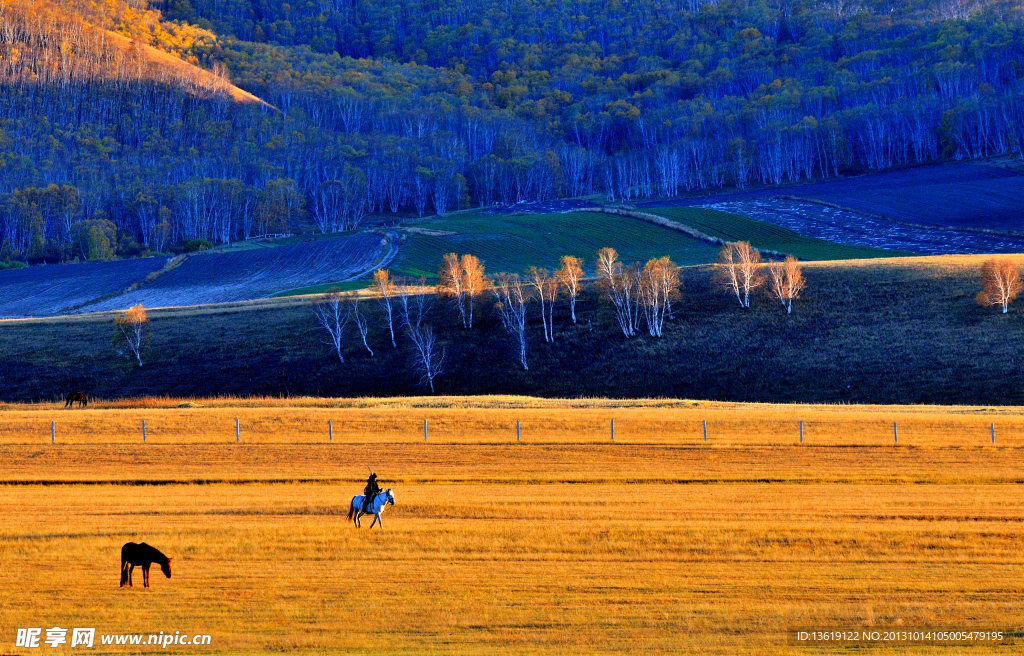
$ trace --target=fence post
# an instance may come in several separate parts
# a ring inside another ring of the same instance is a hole
[[[55,443],[55,421],[51,421],[51,444]]]
[[[333,443],[333,433],[332,420],[328,420],[329,434],[329,441]]]
[[[143,418],[142,423],[142,433],[143,443],[146,443],[146,428],[145,421]]]
[[[611,440],[614,441],[614,419],[613,417],[610,421]]]
[[[893,421],[894,437],[894,443],[898,443],[898,437],[897,422]]]
[[[236,443],[240,442],[239,427],[239,421],[237,417],[236,420],[236,427],[235,425],[236,431]]]
[[[804,424],[803,420],[800,420],[799,427],[800,425],[800,443],[803,443],[804,439]]]
[[[516,421],[517,441],[517,442],[520,441],[521,437],[520,426],[520,421],[518,418]]]
[[[704,440],[706,443],[708,438],[707,433],[707,421],[703,419],[703,432]]]
[[[428,435],[427,423],[427,419],[424,419],[423,424],[424,440],[426,443]]]
[[[995,444],[994,423],[992,423],[991,425],[990,423],[991,435],[991,440],[992,444]]]

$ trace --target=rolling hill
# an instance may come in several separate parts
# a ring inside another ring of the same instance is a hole
[[[264,298],[291,289],[364,277],[377,265],[385,265],[395,256],[397,245],[385,233],[367,232],[308,240],[283,240],[292,243],[252,242],[246,247],[195,253],[178,259],[150,258],[95,263],[37,266],[0,272],[0,317],[46,316],[72,312],[87,312],[123,309],[140,302],[148,307],[208,304]]]
[[[449,304],[436,301],[428,315],[446,352],[445,372],[436,381],[441,394],[522,394],[551,397],[660,397],[769,402],[991,404],[1024,405],[1024,389],[1014,383],[1024,362],[1024,305],[1013,303],[1007,316],[974,304],[983,256],[960,256],[806,263],[807,290],[788,317],[777,302],[759,295],[748,312],[711,284],[707,266],[688,267],[684,272],[685,289],[661,340],[642,336],[626,340],[618,330],[610,306],[588,291],[577,306],[579,324],[570,324],[564,300],[555,306],[553,343],[544,342],[536,306],[528,308],[528,372],[517,365],[513,347],[486,297],[474,329],[463,330]],[[399,329],[399,349],[391,348],[378,304],[366,302],[372,358],[350,325],[343,349],[345,364],[339,363],[314,319],[311,304],[317,299],[297,297],[226,305],[151,311],[152,342],[139,369],[111,349],[112,315],[104,313],[0,322],[0,400],[51,399],[78,388],[100,397],[155,395],[186,396],[248,395],[387,396],[419,394],[406,340]]]
[[[582,256],[589,271],[595,251],[606,246],[616,248],[625,261],[640,261],[667,255],[681,265],[707,264],[716,260],[719,244],[631,216],[591,211],[549,214],[521,214],[469,213],[412,221],[388,231],[365,231],[347,234],[245,242],[176,259],[149,258],[101,263],[43,266],[0,272],[0,317],[47,316],[70,312],[89,312],[122,309],[138,303],[150,308],[245,301],[280,295],[321,293],[334,286],[365,287],[373,268],[390,267],[395,275],[434,278],[442,256],[450,251],[477,255],[490,272],[521,272],[534,265],[555,270],[562,255]],[[820,259],[892,256],[888,251],[843,246],[809,238],[736,215],[701,209],[687,210],[688,221],[701,225],[725,222],[738,228],[733,238],[750,240],[755,246]]]
[[[922,255],[1024,252],[1024,175],[995,160],[969,163],[949,163],[909,168],[778,187],[764,187],[752,190],[698,194],[684,198],[636,203],[639,210],[679,220],[712,235],[729,239],[752,238],[766,229],[747,226],[746,221],[775,226],[776,230],[853,247],[860,246]],[[696,207],[726,212],[716,221],[713,215],[689,215]],[[777,244],[791,241],[780,234],[771,237]],[[783,251],[801,255],[790,247],[779,247]]]
[[[171,258],[154,257],[119,261],[58,265],[35,266],[19,269],[0,271],[0,317],[46,316],[67,313],[95,299],[120,292],[161,270]]]
[[[150,283],[122,295],[90,304],[83,309],[90,311],[121,309],[140,303],[147,307],[185,306],[250,300],[269,297],[291,289],[364,277],[378,265],[385,265],[396,251],[386,236],[375,232],[363,232],[348,236],[327,238],[269,247],[196,254],[187,258],[178,266],[165,272]]]

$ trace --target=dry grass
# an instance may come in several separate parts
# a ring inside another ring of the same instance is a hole
[[[1019,447],[927,449],[900,447],[705,447],[623,444],[371,444],[87,445],[0,445],[0,482],[8,484],[66,483],[172,484],[278,482],[326,482],[361,486],[370,464],[395,485],[426,483],[610,484],[783,483],[832,483],[1011,484],[1024,482]]]
[[[134,488],[104,486],[87,488],[35,487],[7,489],[0,503],[1,584],[6,598],[0,614],[2,626],[94,626],[101,632],[199,631],[213,634],[215,653],[263,653],[287,650],[308,653],[633,653],[641,646],[650,653],[783,653],[786,629],[793,626],[933,625],[1014,627],[1019,623],[1019,599],[1024,590],[1020,486],[801,486],[743,485],[621,487],[617,486],[406,485],[396,490],[397,505],[385,515],[386,531],[373,533],[346,525],[343,515],[351,487],[297,485]],[[177,558],[172,580],[155,575],[150,591],[117,589],[117,549],[127,540],[146,540]]]
[[[0,481],[8,483],[0,497],[0,624],[8,635],[23,626],[95,626],[99,632],[204,632],[214,635],[211,653],[536,654],[593,653],[820,653],[786,645],[787,627],[935,626],[1019,629],[1024,577],[1021,445],[949,445],[953,426],[965,430],[994,417],[1000,427],[1022,420],[1020,409],[744,406],[673,401],[547,401],[519,398],[483,398],[426,400],[195,400],[202,408],[166,408],[180,401],[168,399],[60,414],[90,437],[73,444],[19,443],[8,432],[59,412],[47,404],[1,410]],[[151,590],[120,590],[116,582],[120,544],[145,540],[176,558],[173,579],[154,574]],[[384,514],[385,531],[355,530],[344,518],[366,464],[374,464],[398,502]],[[361,433],[386,420],[417,422],[424,415],[437,422],[437,440],[424,444],[415,429],[400,440]],[[156,434],[147,445],[123,439],[114,428],[143,418],[155,425],[179,417],[182,439]],[[669,436],[660,427],[702,416],[728,436],[713,444]],[[233,443],[233,419],[224,436],[205,427],[233,416],[275,432],[273,441]],[[866,434],[890,415],[907,424],[908,438],[900,446],[867,444]],[[844,428],[809,433],[804,447],[769,432],[798,417]],[[303,431],[331,416],[335,422],[335,443],[311,443]],[[511,414],[522,416],[524,442],[496,436]],[[616,444],[583,429],[616,416]],[[176,483],[167,485],[109,485],[135,481]],[[844,435],[863,446],[838,445]]]
[[[506,444],[516,440],[516,420],[520,422],[522,441],[533,444],[600,443],[611,442],[611,420],[615,421],[615,443],[705,446],[787,446],[799,443],[799,422],[803,420],[805,446],[889,446],[894,444],[893,421],[898,425],[898,445],[920,447],[992,447],[990,427],[996,425],[996,447],[1024,447],[1024,408],[786,405],[657,400],[638,401],[533,399],[526,397],[435,397],[419,399],[144,399],[94,403],[87,410],[64,410],[61,403],[0,405],[0,444],[49,444],[53,420],[57,439],[60,444],[141,443],[144,420],[150,444],[218,443],[235,442],[235,419],[239,420],[239,438],[246,443],[327,443],[330,420],[335,443],[410,444],[424,442],[423,421],[428,423],[428,442],[443,444]],[[707,421],[708,441],[703,440],[703,424]]]

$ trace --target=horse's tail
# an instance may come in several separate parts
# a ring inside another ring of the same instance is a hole
[[[354,515],[355,510],[354,503],[354,498],[352,503],[350,503],[350,508],[348,513],[347,520],[352,520]]]

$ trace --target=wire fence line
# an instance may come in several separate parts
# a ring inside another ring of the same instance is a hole
[[[108,421],[103,418],[67,415],[45,421],[38,417],[0,418],[0,444],[163,444],[215,443],[260,444],[356,443],[499,444],[660,444],[668,446],[821,446],[844,447],[870,446],[925,447],[1024,447],[1024,418],[998,423],[977,418],[956,417],[945,421],[933,418],[861,418],[842,416],[832,419],[716,417],[639,417],[609,413],[604,416],[570,414],[537,416],[506,411],[497,416],[488,413],[416,415],[394,416],[326,415],[307,417],[271,413],[184,417],[154,416],[118,417]]]

